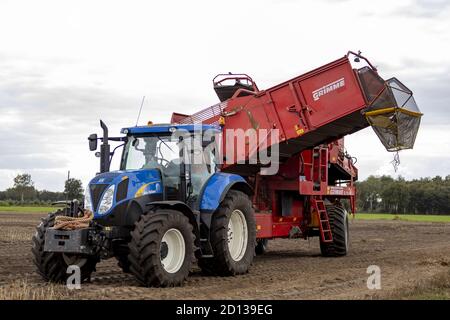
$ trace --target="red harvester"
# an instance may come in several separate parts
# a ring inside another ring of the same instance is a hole
[[[253,203],[257,226],[258,252],[264,251],[268,239],[283,237],[306,237],[320,235],[322,255],[345,255],[348,249],[348,222],[344,202],[355,213],[355,181],[359,175],[353,159],[344,149],[344,136],[365,128],[371,125],[389,152],[413,147],[421,116],[410,90],[395,78],[383,80],[369,61],[358,53],[349,52],[346,56],[314,70],[265,90],[260,90],[248,75],[220,74],[213,80],[214,88],[221,102],[191,115],[173,113],[171,122],[183,124],[191,123],[220,124],[225,132],[229,129],[263,129],[277,133],[277,140],[258,141],[259,149],[246,148],[244,155],[235,150],[233,158],[225,158],[221,171],[242,175],[254,189]],[[261,175],[260,170],[264,165],[260,163],[239,163],[238,158],[248,160],[264,147],[270,154],[275,142],[280,153],[278,174],[272,175]],[[231,140],[223,134],[222,149],[236,148],[236,136]],[[363,65],[355,69],[352,64]]]

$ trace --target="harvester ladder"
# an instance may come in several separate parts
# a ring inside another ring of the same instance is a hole
[[[323,200],[321,199],[313,199],[313,201],[314,209],[317,211],[319,220],[319,227],[321,239],[323,243],[329,243],[333,241],[333,238],[329,220],[329,217]]]

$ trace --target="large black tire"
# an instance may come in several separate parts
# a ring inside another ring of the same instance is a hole
[[[94,256],[90,257],[85,256],[81,257],[75,256],[68,257],[66,254],[66,260],[62,253],[44,252],[45,234],[47,229],[53,227],[56,215],[63,215],[63,210],[59,210],[54,213],[49,213],[36,228],[36,232],[32,238],[33,243],[32,247],[33,261],[37,269],[37,272],[42,276],[45,281],[61,283],[61,282],[65,282],[70,274],[67,274],[67,269],[70,264],[66,262],[69,258],[75,258],[73,263],[77,265],[77,261],[83,261],[80,268],[82,282],[90,280],[91,274],[95,271],[96,263],[98,262],[98,258]]]
[[[130,271],[142,285],[146,286],[163,287],[170,287],[179,286],[183,284],[189,274],[194,259],[194,240],[193,227],[189,222],[188,218],[178,211],[165,209],[160,209],[155,212],[144,215],[135,223],[135,227],[131,234],[132,238],[129,244],[130,253],[128,257],[130,264]],[[162,241],[166,232],[173,229],[181,235],[185,246],[184,257],[181,266],[173,272],[167,272],[162,262],[163,258],[168,256],[168,245]]]
[[[256,255],[262,255],[266,253],[268,246],[268,242],[270,241],[266,238],[264,239],[258,239],[256,243],[255,251]]]
[[[321,240],[320,247],[322,256],[329,257],[345,256],[348,252],[349,246],[349,237],[348,216],[347,212],[342,206],[338,205],[326,205],[326,207],[333,238],[333,242],[329,243],[323,243]]]
[[[218,208],[214,213],[212,219],[210,233],[210,239],[213,252],[213,258],[201,258],[197,261],[199,266],[205,274],[209,274],[223,276],[232,276],[247,273],[253,261],[255,255],[256,235],[256,230],[254,214],[251,202],[247,195],[242,192],[234,190],[230,190]],[[235,210],[239,210],[243,215],[245,219],[247,227],[247,243],[245,247],[245,253],[243,249],[241,257],[235,260],[231,257],[229,246],[229,222],[232,214]]]

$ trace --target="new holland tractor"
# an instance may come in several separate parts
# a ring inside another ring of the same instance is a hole
[[[220,103],[191,115],[173,113],[171,123],[122,128],[121,137],[110,137],[106,125],[101,121],[103,136],[89,135],[90,150],[95,151],[100,140],[100,171],[87,185],[83,206],[76,200],[68,202],[65,207],[43,218],[33,237],[33,254],[38,273],[47,281],[62,282],[68,278],[68,266],[78,266],[82,281],[88,280],[101,259],[115,258],[124,272],[132,273],[141,284],[147,286],[180,286],[185,280],[195,262],[206,275],[233,276],[248,272],[256,253],[265,253],[269,239],[319,237],[321,254],[326,257],[345,256],[349,249],[348,209],[355,213],[355,182],[358,173],[352,157],[344,150],[343,137],[371,125],[389,152],[413,147],[421,116],[410,90],[395,78],[384,80],[366,58],[350,51],[345,57],[266,90],[259,90],[253,80],[245,75],[220,75],[212,81]],[[119,171],[109,171],[112,155],[110,140],[123,147]],[[252,147],[252,132],[264,132]],[[276,164],[277,171],[267,175],[264,170]],[[259,155],[263,150],[271,162],[263,162]]]

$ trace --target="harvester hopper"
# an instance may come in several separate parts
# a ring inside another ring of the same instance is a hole
[[[385,147],[389,151],[396,151],[413,148],[418,129],[420,125],[421,114],[411,91],[396,78],[392,78],[385,81],[368,68],[359,69],[359,74],[363,89],[368,97],[371,99],[368,107],[364,110],[364,114],[367,120]]]

